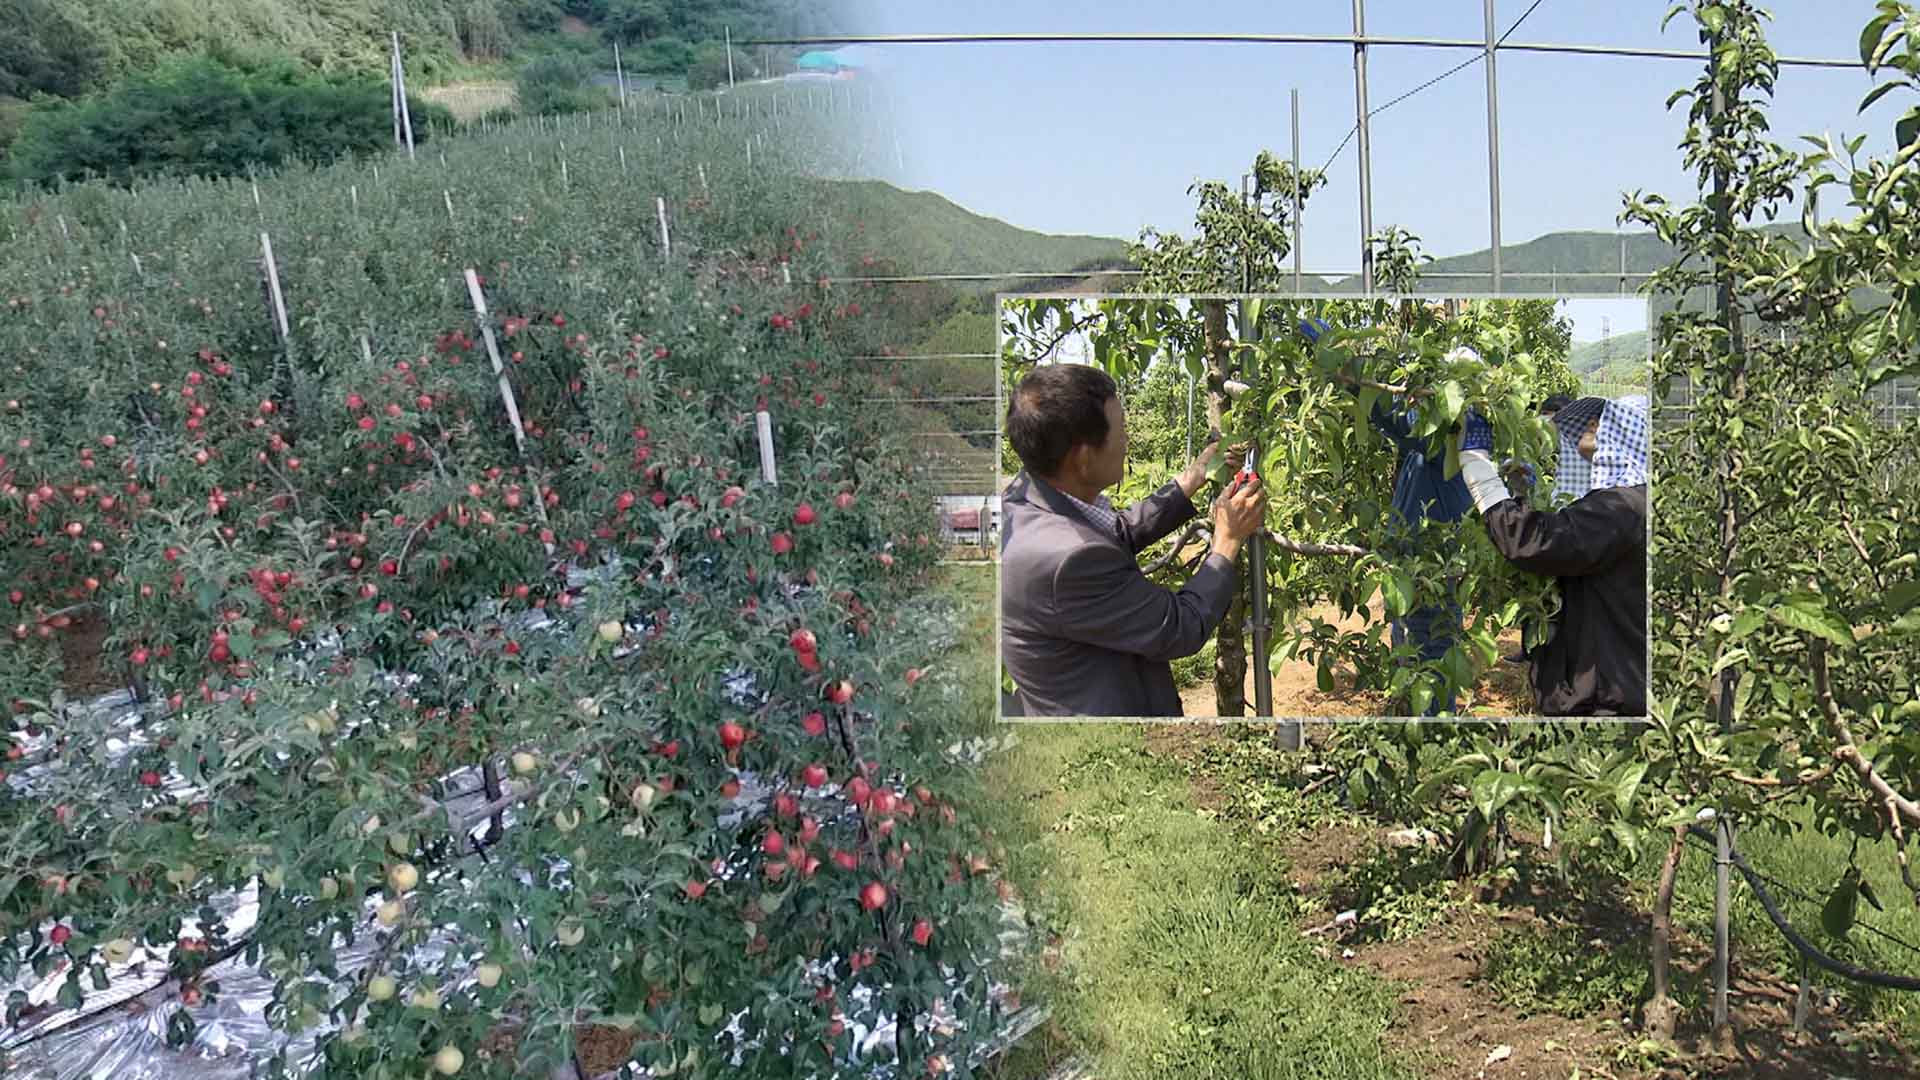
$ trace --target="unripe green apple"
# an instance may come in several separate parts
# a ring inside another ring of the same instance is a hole
[[[597,631],[600,641],[609,644],[617,643],[622,638],[624,631],[622,624],[615,620],[609,620],[599,624]]]
[[[435,1055],[433,1064],[436,1071],[444,1076],[451,1076],[459,1072],[464,1063],[464,1055],[456,1046],[448,1045],[442,1047]]]
[[[538,760],[534,754],[523,751],[512,755],[511,764],[515,773],[519,775],[526,775],[532,773],[537,766]]]
[[[392,998],[397,990],[397,983],[389,976],[382,974],[373,976],[369,981],[366,995],[371,1002],[383,1002]]]
[[[383,926],[391,927],[398,923],[404,914],[404,906],[399,900],[389,900],[380,907],[377,913],[377,919]]]
[[[485,988],[493,988],[499,983],[503,974],[503,969],[500,965],[489,963],[479,965],[476,971],[476,977],[479,984]]]
[[[399,862],[391,866],[388,871],[388,881],[391,887],[398,893],[404,893],[410,891],[418,884],[418,871],[408,862]]]

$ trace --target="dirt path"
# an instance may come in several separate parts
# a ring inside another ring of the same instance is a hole
[[[1405,941],[1378,941],[1321,932],[1323,956],[1367,968],[1401,987],[1401,1017],[1381,1037],[1419,1063],[1422,1075],[1437,1080],[1565,1080],[1574,1075],[1612,1080],[1780,1080],[1809,1077],[1920,1078],[1920,1068],[1874,1025],[1859,1025],[1830,1005],[1814,1007],[1806,1036],[1791,1032],[1794,986],[1770,974],[1743,970],[1736,959],[1730,983],[1731,1021],[1736,1032],[1731,1053],[1712,1053],[1702,1006],[1683,1016],[1679,1037],[1682,1059],[1668,1064],[1631,1051],[1636,1035],[1631,1016],[1569,1018],[1542,1012],[1528,1016],[1496,999],[1482,981],[1487,946],[1508,927],[1543,926],[1538,909],[1574,923],[1593,948],[1611,948],[1646,935],[1647,916],[1605,896],[1531,903],[1527,897],[1500,899],[1470,880],[1451,886],[1456,904],[1438,924]],[[1389,830],[1360,818],[1348,817],[1274,839],[1275,851],[1301,895],[1316,902],[1301,920],[1302,933],[1327,926],[1338,913],[1331,894],[1341,873],[1377,852]],[[1228,737],[1226,729],[1211,725],[1172,725],[1149,730],[1146,743],[1153,752],[1191,761],[1208,742]],[[1675,950],[1676,980],[1704,983],[1711,953],[1706,944],[1683,935]],[[1215,811],[1235,797],[1202,771],[1192,781],[1195,803]]]

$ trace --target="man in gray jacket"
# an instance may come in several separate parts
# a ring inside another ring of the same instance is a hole
[[[1025,716],[1181,717],[1182,708],[1169,661],[1201,651],[1228,609],[1236,583],[1235,561],[1241,546],[1264,522],[1265,497],[1257,477],[1236,480],[1214,509],[1212,551],[1178,592],[1152,584],[1136,563],[1139,552],[1178,529],[1198,513],[1190,499],[1204,481],[1218,444],[1210,445],[1180,476],[1124,512],[1116,513],[1100,491],[1124,479],[1127,439],[1125,416],[1114,381],[1103,371],[1083,364],[1040,366],[1020,383],[1009,406],[1006,435],[1025,467],[1004,494],[1001,576],[1001,650]]]

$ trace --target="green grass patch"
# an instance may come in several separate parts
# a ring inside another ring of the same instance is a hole
[[[1297,928],[1304,905],[1274,855],[1253,850],[1229,827],[1194,807],[1186,767],[1146,750],[1144,727],[1112,725],[1050,725],[1021,728],[1021,745],[995,765],[996,782],[1006,795],[1015,879],[1029,883],[1030,912],[1060,933],[1063,964],[1040,983],[1066,1041],[1102,1079],[1200,1076],[1364,1080],[1417,1075],[1382,1046],[1380,1036],[1392,1020],[1396,993],[1379,978],[1319,958]],[[1048,1053],[1031,1050],[1010,1057],[995,1075],[1010,1080],[1041,1076]]]
[[[1649,965],[1646,942],[1614,942],[1597,937],[1579,925],[1507,925],[1488,945],[1482,960],[1480,978],[1494,997],[1524,1016],[1545,1013],[1571,1018],[1629,1014],[1647,993]]]

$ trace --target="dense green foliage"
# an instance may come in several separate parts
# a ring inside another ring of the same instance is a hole
[[[33,111],[6,161],[11,179],[36,183],[101,178],[120,183],[151,176],[232,176],[298,159],[319,163],[393,146],[389,87],[382,82],[354,76],[323,76],[304,71],[290,62],[208,57],[174,59],[151,71],[125,80],[109,92]],[[411,99],[415,144],[427,142],[433,125],[451,120],[445,109]]]
[[[453,139],[438,153],[263,178],[258,211],[246,181],[163,181],[126,191],[92,183],[0,206],[0,528],[0,573],[15,591],[0,656],[10,783],[0,793],[0,980],[65,975],[59,993],[69,1006],[94,995],[93,966],[140,962],[171,980],[154,1002],[169,1037],[189,1035],[196,1006],[222,993],[207,966],[241,952],[278,984],[266,1021],[283,1032],[322,1027],[326,1075],[418,1077],[444,1045],[464,1051],[463,1076],[544,1076],[571,1053],[575,1022],[623,1024],[639,1067],[680,1065],[684,1075],[920,1074],[961,1060],[1000,1025],[1001,856],[981,825],[984,799],[960,741],[993,730],[982,663],[958,642],[958,612],[935,585],[934,506],[903,461],[913,448],[860,357],[913,332],[882,289],[821,285],[872,254],[826,186],[794,179],[833,148],[824,127],[788,118],[784,141],[748,119],[676,126],[668,112],[633,108],[620,129]],[[99,666],[146,691],[137,724],[63,707],[60,639],[78,613],[110,627]],[[422,801],[445,797],[448,770],[488,763],[513,819],[490,848]],[[261,287],[260,231],[271,232],[292,333],[278,338]],[[257,886],[259,922],[242,932],[201,905]],[[905,1028],[900,1065],[851,1046],[883,1020]],[[753,412],[769,410],[779,483],[762,479]],[[367,966],[340,962],[338,934],[387,941]],[[491,308],[477,320],[462,275],[474,270]],[[512,420],[488,351],[490,334],[517,404]],[[447,951],[414,951],[431,933],[456,936]],[[659,240],[657,196],[672,226],[670,254]]]
[[[543,115],[568,114],[606,106],[609,100],[608,92],[591,84],[594,68],[591,62],[579,57],[562,54],[552,54],[532,60],[518,70],[514,79],[518,107],[528,114]]]

